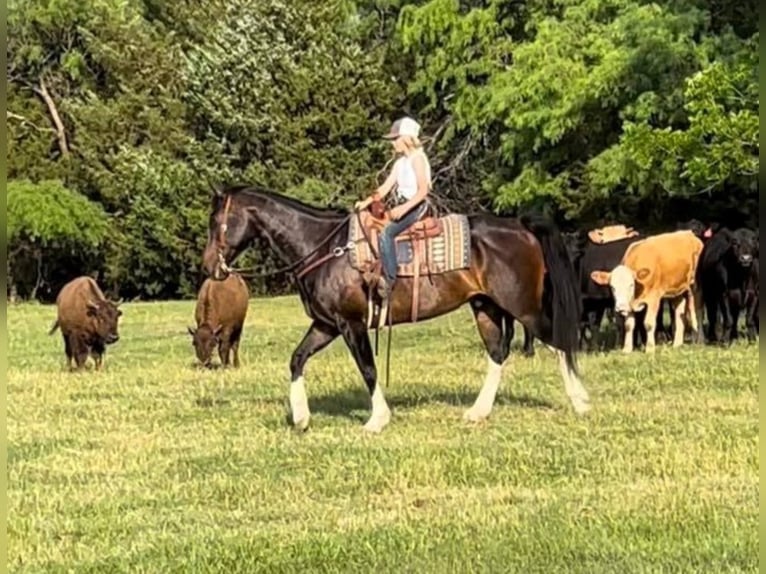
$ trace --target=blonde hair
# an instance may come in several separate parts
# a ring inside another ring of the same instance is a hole
[[[409,150],[420,148],[422,147],[422,143],[420,142],[419,138],[415,136],[406,135],[404,136],[400,136],[405,146]]]

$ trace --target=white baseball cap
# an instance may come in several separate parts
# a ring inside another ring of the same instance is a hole
[[[408,136],[417,137],[420,132],[420,125],[413,119],[406,116],[395,121],[387,134],[383,136],[386,139],[395,139],[401,136]]]

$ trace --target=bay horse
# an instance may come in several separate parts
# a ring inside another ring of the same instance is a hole
[[[351,265],[348,253],[349,224],[354,211],[315,207],[272,191],[243,185],[217,189],[212,199],[207,242],[203,255],[203,269],[216,280],[224,279],[231,270],[229,266],[257,238],[265,239],[281,261],[293,272],[306,314],[313,322],[291,356],[289,397],[293,426],[300,431],[308,429],[310,414],[303,374],[307,360],[341,335],[349,349],[371,396],[371,414],[363,429],[379,433],[390,421],[391,413],[378,380],[373,351],[368,332],[368,296],[362,273]],[[419,318],[428,319],[443,315],[469,303],[486,350],[488,365],[484,383],[473,405],[464,414],[464,420],[476,422],[490,416],[499,386],[502,367],[510,353],[514,318],[557,354],[565,390],[576,413],[583,414],[591,408],[588,394],[579,378],[576,360],[581,303],[574,270],[556,227],[541,218],[508,218],[487,214],[468,215],[471,257],[469,267],[431,276],[432,286],[424,276],[420,288]],[[410,309],[413,277],[398,277],[389,300],[389,324],[411,323]]]

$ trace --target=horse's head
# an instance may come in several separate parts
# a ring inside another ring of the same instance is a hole
[[[231,193],[223,193],[217,188],[212,199],[208,230],[208,240],[203,255],[203,267],[207,274],[216,280],[224,280],[229,274],[230,270],[229,266],[247,246],[252,239],[252,232],[249,228],[247,213]]]

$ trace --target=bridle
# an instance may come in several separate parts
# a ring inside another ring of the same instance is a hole
[[[350,220],[351,214],[347,216],[311,251],[297,261],[273,271],[256,273],[243,268],[232,268],[227,265],[223,252],[226,245],[226,232],[228,228],[228,220],[231,203],[231,195],[227,195],[225,200],[223,221],[220,225],[217,240],[217,256],[219,268],[226,273],[236,272],[245,277],[251,278],[272,276],[288,272],[293,272],[313,256],[335,236]],[[321,265],[332,259],[340,257],[355,246],[354,242],[349,241],[346,245],[335,247],[332,251],[307,265],[295,274],[295,279],[300,279]]]

